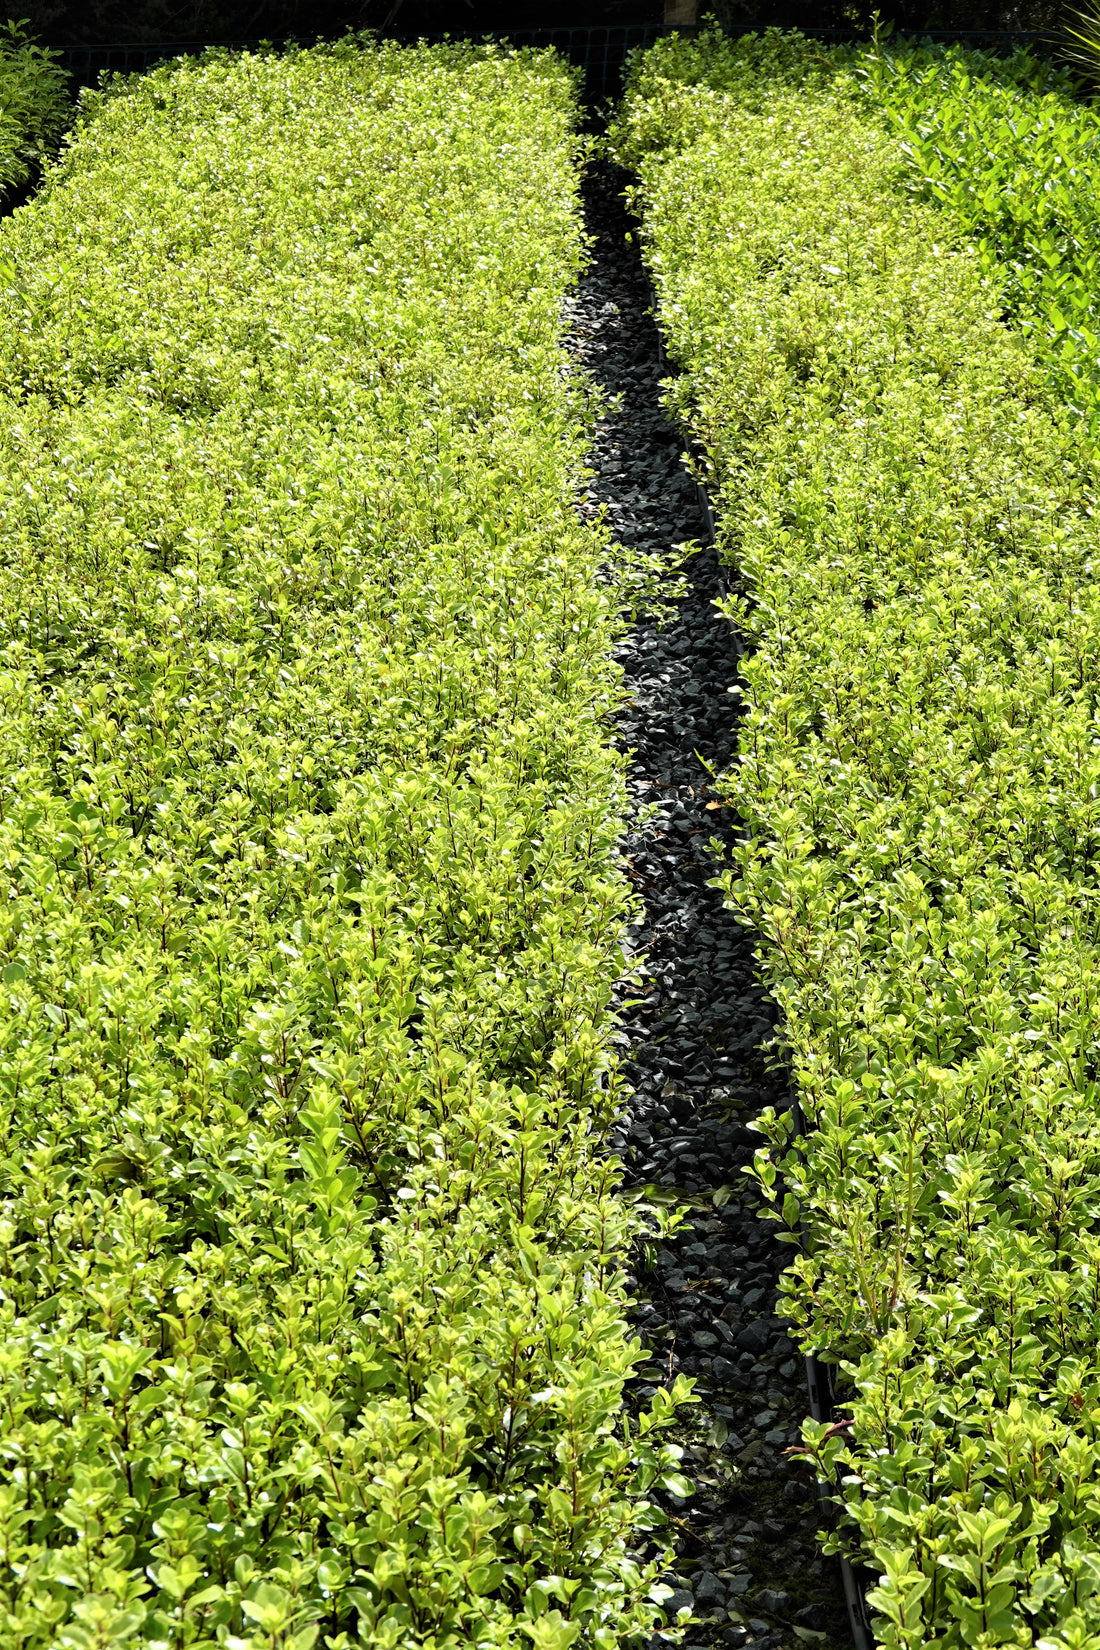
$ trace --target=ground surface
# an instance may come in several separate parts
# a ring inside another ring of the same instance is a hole
[[[695,1494],[685,1502],[668,1501],[678,1545],[672,1608],[691,1603],[702,1621],[687,1631],[686,1645],[778,1646],[851,1644],[838,1571],[817,1550],[822,1511],[808,1470],[785,1455],[807,1411],[804,1365],[776,1312],[776,1281],[788,1255],[759,1218],[741,1172],[760,1140],[746,1125],[764,1105],[782,1103],[786,1077],[762,1047],[774,1029],[770,1002],[754,981],[753,936],[736,923],[709,882],[715,873],[714,839],[730,841],[737,822],[710,788],[708,770],[728,765],[735,749],[738,638],[712,604],[729,576],[709,547],[689,561],[690,587],[669,626],[642,621],[624,638],[619,655],[633,692],[619,722],[623,744],[632,751],[630,790],[634,820],[622,850],[646,914],[632,941],[648,956],[648,982],[622,996],[621,1035],[634,1095],[618,1141],[630,1186],[654,1184],[681,1194],[694,1213],[649,1269],[638,1255],[636,1327],[653,1354],[636,1385],[639,1398],[679,1371],[694,1377],[702,1397],[678,1433]],[[694,484],[682,459],[684,440],[661,409],[659,383],[670,369],[660,361],[649,290],[621,195],[626,176],[608,167],[595,167],[587,179],[586,204],[594,256],[570,308],[571,346],[580,363],[619,404],[598,426],[587,511],[603,509],[622,543],[669,554],[680,541],[705,538],[706,528]]]

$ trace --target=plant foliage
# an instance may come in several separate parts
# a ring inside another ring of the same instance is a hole
[[[1071,74],[1020,51],[1002,60],[977,52],[905,45],[887,39],[877,49],[838,53],[860,90],[900,140],[908,171],[907,184],[918,196],[946,206],[951,221],[975,239],[983,269],[997,279],[1007,316],[1032,336],[1057,388],[1087,421],[1094,437],[1100,430],[1100,248],[1096,228],[1100,212],[1100,109],[1076,101]]]
[[[10,21],[0,25],[0,200],[27,183],[56,148],[71,115],[67,77],[52,53],[30,42],[22,25]]]
[[[647,250],[672,355],[685,370],[667,386],[670,404],[704,441],[722,490],[721,540],[744,582],[726,609],[749,634],[739,759],[727,782],[749,831],[723,885],[733,906],[759,929],[762,972],[780,1005],[799,1101],[813,1129],[794,1139],[791,1114],[775,1116],[755,1169],[792,1249],[787,1305],[807,1345],[843,1365],[852,1429],[806,1424],[806,1448],[846,1503],[846,1534],[882,1574],[871,1599],[885,1646],[1100,1645],[1100,1090],[1100,790],[1097,464],[1080,424],[1048,394],[1043,344],[1000,321],[1013,280],[940,209],[905,192],[900,148],[818,48],[781,36],[736,44],[710,34],[697,45],[666,41],[638,61],[612,139],[622,160],[639,168]]]
[[[0,1265],[0,1640],[6,1646],[185,1646],[608,1645],[651,1624],[653,1575],[626,1555],[634,1530],[661,1522],[644,1493],[675,1461],[654,1439],[675,1394],[622,1434],[620,1390],[639,1354],[625,1334],[618,1256],[633,1227],[599,1140],[615,1103],[605,1031],[626,897],[612,854],[623,778],[605,723],[620,688],[608,656],[621,598],[599,574],[608,536],[573,510],[592,408],[559,347],[560,304],[580,262],[571,71],[550,55],[455,47],[402,49],[347,44],[279,57],[211,53],[90,97],[73,141],[33,204],[0,227]]]

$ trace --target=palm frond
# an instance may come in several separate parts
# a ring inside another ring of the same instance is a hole
[[[1086,78],[1093,82],[1094,90],[1100,89],[1100,11],[1091,8],[1081,9],[1072,7],[1067,9],[1067,21],[1064,27],[1065,42],[1062,47],[1062,54],[1066,61],[1083,71]]]

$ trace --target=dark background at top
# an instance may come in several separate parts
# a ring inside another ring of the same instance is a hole
[[[304,37],[335,34],[352,27],[388,27],[389,32],[458,30],[624,23],[660,23],[663,18],[663,0],[515,0],[402,0],[393,17],[394,0],[0,0],[0,18],[26,18],[40,40],[50,45]],[[1059,0],[880,0],[883,15],[905,28],[1036,30],[1055,26],[1060,14]],[[727,26],[762,25],[863,27],[867,22],[876,0],[701,0],[700,11],[715,10]]]

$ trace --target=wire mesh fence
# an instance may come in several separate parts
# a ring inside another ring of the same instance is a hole
[[[398,40],[505,39],[516,46],[553,47],[584,68],[586,96],[595,100],[617,90],[626,55],[632,48],[649,44],[667,31],[663,25],[639,25],[521,28],[504,31],[451,31],[447,34],[388,35]],[[200,53],[212,43],[232,50],[255,50],[268,43],[254,40],[219,42],[178,41],[143,44],[107,44],[68,47],[62,51],[63,63],[77,85],[95,86],[103,73],[140,73],[171,58]],[[275,42],[281,48],[292,42]]]
[[[673,28],[654,24],[618,24],[568,27],[547,26],[496,31],[451,31],[449,35],[390,35],[396,39],[505,39],[517,46],[554,47],[584,69],[586,98],[596,102],[619,91],[624,62],[631,49],[648,45]],[[95,86],[103,73],[139,73],[174,57],[202,53],[211,43],[233,50],[258,49],[267,43],[254,40],[219,42],[183,41],[142,44],[109,44],[65,47],[62,60],[77,86]],[[941,43],[956,43],[996,52],[1007,52],[1023,45],[1042,52],[1055,44],[1052,35],[1033,31],[976,30],[962,31],[918,31],[898,37],[928,39]],[[835,28],[812,28],[801,31],[826,43],[851,43],[868,37],[859,31]],[[759,31],[747,28],[731,32],[750,33]],[[292,43],[275,42],[279,48]]]

